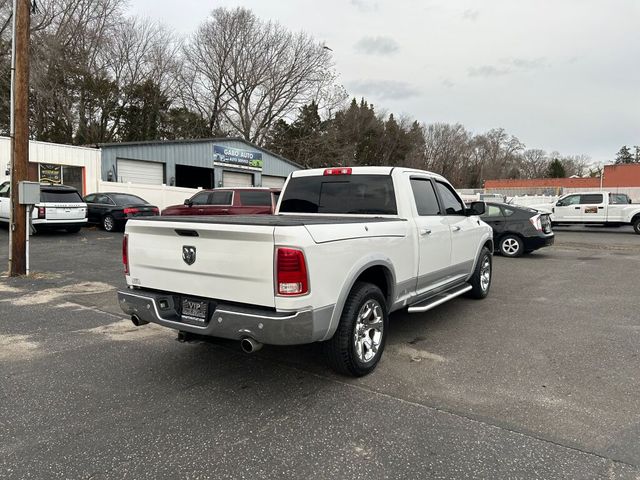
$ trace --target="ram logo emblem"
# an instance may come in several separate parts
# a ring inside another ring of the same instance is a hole
[[[196,247],[194,246],[186,246],[186,245],[182,247],[182,257],[184,262],[188,265],[192,265],[196,260]]]

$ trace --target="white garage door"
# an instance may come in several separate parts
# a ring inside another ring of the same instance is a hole
[[[160,185],[164,183],[164,164],[160,163],[144,161],[117,159],[117,178],[119,182],[127,183],[128,182],[132,183],[156,185]]]
[[[262,175],[262,185],[263,187],[274,188],[280,188],[283,186],[286,179],[282,177],[270,176]]]
[[[223,187],[249,187],[253,186],[253,174],[242,173],[238,172],[227,171],[223,171]]]

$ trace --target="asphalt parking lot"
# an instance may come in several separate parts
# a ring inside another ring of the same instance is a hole
[[[32,238],[32,277],[0,280],[0,478],[575,478],[640,479],[640,314],[638,310],[640,238],[629,229],[569,228],[556,230],[556,245],[519,259],[496,258],[491,296],[482,302],[459,298],[425,314],[394,313],[386,352],[375,373],[360,380],[336,376],[324,366],[317,347],[267,347],[253,355],[244,355],[236,342],[182,343],[175,341],[175,332],[155,326],[136,328],[119,312],[114,289],[124,286],[120,260],[121,235],[87,228],[77,235],[49,233]],[[0,229],[0,271],[7,263],[7,228]]]

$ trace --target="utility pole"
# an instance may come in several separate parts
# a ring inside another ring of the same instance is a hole
[[[13,0],[13,26],[12,61],[11,72],[12,76],[11,109],[11,165],[10,169],[11,177],[11,213],[9,233],[9,276],[25,275],[26,271],[26,237],[27,231],[26,206],[19,203],[18,194],[18,183],[28,179],[29,133],[29,112],[28,108],[29,86],[29,48],[31,0]]]

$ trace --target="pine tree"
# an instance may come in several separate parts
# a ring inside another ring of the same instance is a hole
[[[562,178],[566,177],[565,169],[562,163],[559,158],[555,158],[550,162],[547,176],[550,178]]]
[[[615,164],[625,164],[634,163],[634,158],[629,149],[626,145],[622,146],[616,155]]]

